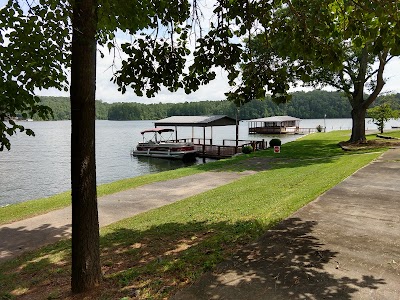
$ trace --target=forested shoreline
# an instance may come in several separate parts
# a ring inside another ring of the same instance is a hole
[[[175,115],[227,115],[231,117],[236,117],[237,111],[241,120],[280,115],[288,115],[304,119],[313,119],[322,118],[326,115],[327,118],[351,118],[351,107],[348,100],[339,92],[332,92],[317,90],[308,92],[296,92],[292,94],[292,100],[285,104],[276,104],[269,97],[264,100],[254,100],[243,105],[239,109],[231,102],[227,100],[215,101],[186,102],[182,103],[169,103],[147,104],[131,102],[117,103],[109,103],[96,100],[96,119],[101,120],[156,120]],[[53,110],[54,120],[70,120],[70,103],[68,97],[46,97],[40,97],[43,104],[48,106]],[[394,109],[400,108],[400,94],[395,94],[382,97],[373,104],[378,105],[389,98]]]

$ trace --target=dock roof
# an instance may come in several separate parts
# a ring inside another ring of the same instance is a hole
[[[155,126],[182,126],[201,127],[216,126],[220,126],[235,125],[237,121],[233,118],[229,117],[225,115],[213,115],[209,116],[173,116],[163,119],[154,122]]]
[[[258,119],[247,120],[247,122],[278,122],[295,121],[299,121],[302,119],[298,118],[289,116],[273,116],[271,117],[260,118]]]

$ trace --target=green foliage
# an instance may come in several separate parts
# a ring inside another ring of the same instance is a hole
[[[364,123],[366,110],[376,99],[384,85],[383,74],[385,66],[392,57],[400,54],[397,17],[398,1],[360,2],[355,5],[352,1],[311,0],[306,3],[302,1],[278,1],[274,18],[264,27],[269,29],[248,39],[247,42],[252,60],[242,65],[243,81],[243,89],[239,88],[237,93],[245,99],[248,95],[243,95],[247,85],[253,84],[253,89],[271,91],[275,100],[281,102],[286,102],[291,97],[287,93],[289,83],[309,85],[316,87],[325,86],[331,86],[343,92],[347,98],[353,111],[354,129],[350,141],[365,141],[365,132],[360,124]]]
[[[315,90],[310,92],[303,92],[301,91],[292,93],[292,100],[284,104],[276,104],[269,96],[264,100],[253,100],[242,105],[239,110],[239,119],[244,120],[276,115],[289,115],[298,117],[304,119],[323,118],[325,114],[329,118],[350,118],[351,106],[344,96],[338,92],[331,92],[319,90]],[[96,99],[96,119],[101,120],[156,120],[175,115],[227,115],[234,118],[237,110],[234,104],[228,100],[220,101],[208,101],[177,103],[160,103],[154,104],[132,103],[107,103]],[[49,97],[45,96],[40,98],[40,104],[49,107],[52,111],[54,120],[70,120],[70,101],[68,97]],[[382,101],[390,103],[391,107],[398,110],[400,109],[400,94],[395,94],[383,96],[378,98],[376,104],[379,105]],[[34,120],[41,120],[37,115]],[[18,118],[23,116],[19,113],[17,113]]]
[[[368,110],[367,112],[369,117],[373,119],[373,123],[377,125],[380,132],[381,133],[383,133],[384,128],[387,121],[392,118],[399,118],[399,111],[397,110],[393,110],[389,104],[388,103],[384,103],[369,109]]]
[[[389,104],[392,109],[395,110],[400,110],[400,93],[396,93],[398,94],[389,94],[381,96],[377,98],[376,102],[371,105],[371,108],[382,104]]]
[[[280,139],[274,138],[272,139],[271,139],[269,143],[270,147],[279,146],[281,146],[282,143]]]
[[[53,114],[53,120],[71,120],[71,106],[69,97],[52,97],[44,96],[40,98],[41,104],[48,107],[52,110]],[[108,112],[110,104],[98,100],[95,101],[96,115],[96,120],[106,120],[108,117]],[[40,118],[36,116],[35,120],[40,120]]]
[[[0,152],[5,148],[10,149],[9,136],[13,135],[18,131],[24,131],[28,135],[34,135],[33,131],[25,128],[13,119],[20,115],[24,118],[32,118],[36,116],[45,119],[51,117],[51,109],[41,104],[39,98],[35,96],[35,89],[49,88],[66,89],[68,84],[65,69],[69,64],[69,47],[70,43],[68,25],[68,15],[67,2],[49,0],[47,2],[51,9],[45,6],[35,5],[25,7],[17,1],[9,1],[0,11],[0,91],[0,148]]]
[[[292,94],[292,101],[285,104],[276,104],[269,96],[264,100],[253,100],[242,105],[239,110],[239,118],[243,120],[263,117],[275,115],[290,115],[302,118],[322,118],[325,114],[331,118],[346,118],[350,117],[350,106],[348,102],[339,92],[331,92],[317,90],[310,92],[296,92]],[[234,104],[230,100],[218,101],[210,101],[175,103],[160,103],[154,104],[132,103],[106,103],[96,100],[96,119],[123,120],[156,120],[176,115],[226,115],[235,118],[237,110]],[[54,120],[65,120],[70,119],[70,107],[69,98],[63,97],[40,97],[42,104],[51,108],[54,116]],[[393,102],[400,104],[400,97]]]
[[[253,147],[250,145],[246,145],[242,147],[242,153],[247,154],[249,154],[253,152]]]

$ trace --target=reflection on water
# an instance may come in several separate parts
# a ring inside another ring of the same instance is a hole
[[[147,169],[147,173],[152,173],[170,170],[201,164],[211,161],[211,159],[207,159],[203,160],[202,158],[198,158],[194,161],[185,162],[181,160],[174,160],[159,158],[150,157],[136,156],[131,156],[131,158],[134,162],[136,164],[143,170]]]

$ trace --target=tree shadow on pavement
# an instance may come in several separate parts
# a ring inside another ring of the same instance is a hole
[[[247,246],[236,254],[232,259],[219,265],[213,273],[206,273],[200,280],[190,287],[179,292],[172,299],[176,300],[181,299],[353,299],[353,294],[362,289],[377,289],[386,282],[367,273],[360,278],[353,278],[334,275],[332,271],[339,267],[335,259],[338,253],[327,249],[317,238],[312,235],[316,222],[312,221],[303,221],[298,218],[291,218],[285,220],[269,231],[257,242]]]
[[[49,224],[43,224],[35,229],[29,229],[23,226],[17,227],[11,227],[4,225],[0,227],[0,262],[3,262],[24,252],[37,249],[45,245],[53,243],[61,239],[69,238],[71,234],[71,225],[67,225],[58,227],[54,227]]]

